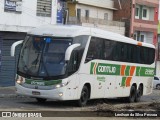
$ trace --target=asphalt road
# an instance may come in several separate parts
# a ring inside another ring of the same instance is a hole
[[[108,99],[105,101],[101,99],[99,100],[93,100],[89,101],[88,105],[84,107],[76,107],[76,102],[74,101],[66,101],[60,102],[49,100],[45,103],[37,103],[35,99],[34,98],[24,97],[6,96],[8,97],[0,97],[0,110],[1,112],[8,111],[21,111],[19,112],[28,111],[33,111],[37,112],[45,111],[49,111],[51,112],[47,114],[54,114],[58,116],[58,118],[56,117],[54,117],[55,120],[61,119],[68,120],[82,120],[82,118],[86,120],[106,120],[106,118],[102,116],[94,117],[94,114],[90,113],[90,111],[94,111],[98,108],[104,107],[104,109],[110,109],[119,110],[125,106],[126,105],[128,105],[121,99]],[[151,105],[149,105],[147,106],[148,103],[154,103],[159,102],[160,104],[160,90],[153,90],[153,93],[147,96],[143,96],[140,103],[129,104],[129,106],[134,106],[138,105],[137,109],[142,108],[144,111],[150,108],[146,108]],[[52,120],[54,119],[52,117],[49,117],[45,118],[31,118],[34,120]],[[121,117],[117,119],[121,119],[119,120],[129,119],[126,117]],[[116,120],[117,118],[113,116],[114,117],[109,118],[108,116],[107,119],[109,119]],[[11,119],[18,120],[23,119],[21,118],[10,118]],[[10,119],[9,118],[0,118],[2,120],[8,120]],[[70,114],[71,117],[65,117],[66,114]],[[129,110],[133,109],[130,107],[124,107],[127,108]],[[79,113],[79,111],[82,111],[84,114]],[[58,111],[66,111],[64,112],[56,112]],[[86,114],[86,112],[88,116],[86,117],[85,118]],[[82,116],[80,115],[84,115],[84,117]],[[140,104],[141,107],[139,107]],[[66,112],[68,111],[69,113]],[[148,118],[151,119],[153,118]],[[117,105],[117,109],[116,107]]]
[[[85,107],[79,108],[81,107],[76,107],[76,102],[74,101],[61,101],[63,102],[49,100],[45,103],[37,103],[35,99],[34,98],[24,97],[2,97],[4,98],[0,98],[0,111],[5,110],[33,110],[37,111],[41,110],[45,110],[50,111],[48,110],[57,111],[91,111],[93,107],[94,107],[98,104],[102,104],[105,102],[102,100],[93,100],[89,101],[88,105]],[[144,95],[141,99],[141,103],[148,102],[156,102],[156,101],[160,102],[160,90],[153,90],[153,93],[149,95],[145,96]],[[123,100],[115,99],[109,99],[108,101],[107,99],[107,104],[126,104]]]

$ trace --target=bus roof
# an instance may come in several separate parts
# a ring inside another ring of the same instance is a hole
[[[48,36],[63,37],[73,37],[81,35],[87,35],[103,38],[111,40],[120,41],[118,42],[123,42],[127,43],[132,44],[143,46],[154,48],[155,48],[155,46],[151,44],[139,42],[130,38],[124,36],[119,34],[115,33],[100,29],[96,28],[85,27],[81,26],[71,25],[44,25],[46,26],[42,26],[35,28],[28,32],[28,34],[44,36]]]

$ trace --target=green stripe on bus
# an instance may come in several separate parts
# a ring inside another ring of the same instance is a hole
[[[140,76],[153,77],[154,75],[154,71],[155,69],[154,68],[142,67],[141,66],[140,72]]]
[[[90,68],[90,74],[103,75],[115,75],[120,76],[121,66],[121,65],[112,64],[98,63],[92,62]],[[155,68],[145,67],[138,67],[140,66],[136,67],[136,71],[135,76],[148,77],[152,77],[154,76],[154,72]],[[131,66],[127,66],[125,70],[125,76],[130,76],[130,70]],[[97,64],[96,66],[94,65]]]
[[[44,80],[38,80],[26,79],[25,82],[27,84],[36,85],[45,86],[49,86],[58,84],[62,83],[62,80],[52,80],[48,81]]]
[[[136,67],[136,76],[139,76],[140,74],[140,68],[142,67]]]
[[[93,68],[95,63],[93,62],[91,63],[90,74],[93,74]]]
[[[127,66],[125,72],[125,76],[129,76],[130,74],[130,66]]]
[[[124,87],[126,83],[126,78],[128,77],[122,77],[122,80],[121,87]]]

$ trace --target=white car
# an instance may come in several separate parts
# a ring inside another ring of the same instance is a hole
[[[160,77],[156,77],[155,75],[153,82],[153,88],[159,89],[160,91]]]

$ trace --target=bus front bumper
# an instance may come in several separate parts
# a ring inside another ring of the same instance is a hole
[[[62,101],[60,100],[65,100],[64,96],[65,97],[63,92],[65,91],[61,88],[49,90],[45,90],[33,89],[27,88],[20,85],[16,83],[16,93],[20,95],[28,96],[38,98],[44,98],[49,99],[58,100]]]

